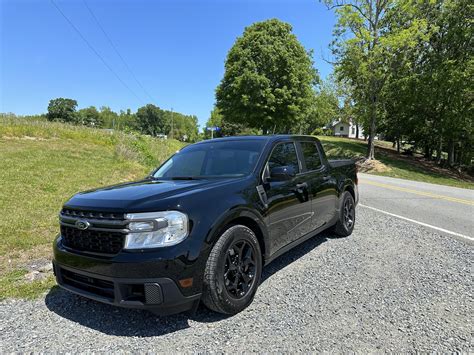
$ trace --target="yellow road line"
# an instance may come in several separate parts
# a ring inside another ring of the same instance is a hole
[[[394,190],[415,194],[423,196],[455,202],[464,204],[474,206],[474,201],[470,200],[461,199],[447,196],[435,194],[427,192],[419,191],[407,188],[375,182],[363,179],[359,179],[360,182],[367,184]]]

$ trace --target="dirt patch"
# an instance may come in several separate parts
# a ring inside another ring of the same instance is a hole
[[[1,136],[2,139],[9,140],[20,140],[39,141],[44,141],[51,140],[46,138],[41,137],[23,136],[19,137],[15,136],[10,136],[4,135],[6,136]]]
[[[392,170],[391,168],[380,161],[375,159],[371,160],[368,160],[364,158],[361,158],[356,161],[357,168],[358,166],[358,171],[364,173],[372,173],[370,172],[381,173],[388,172]]]
[[[18,269],[25,269],[29,271],[39,271],[40,268],[48,263],[51,263],[52,248],[50,243],[48,243],[43,245],[39,245],[30,250],[19,250],[15,251],[8,255],[0,256],[0,276],[4,275],[11,271]]]
[[[31,282],[45,279],[52,275],[53,273],[52,263],[50,259],[43,258],[41,259],[33,260],[27,264],[27,268],[28,272],[24,277],[27,282]]]

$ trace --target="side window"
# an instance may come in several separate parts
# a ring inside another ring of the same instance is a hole
[[[277,145],[272,152],[268,162],[268,166],[270,170],[275,167],[280,166],[292,166],[296,172],[299,172],[299,168],[297,155],[296,150],[294,143],[283,143]]]
[[[304,158],[306,165],[306,169],[309,171],[316,170],[320,168],[322,164],[320,156],[317,148],[315,143],[309,142],[300,142]]]

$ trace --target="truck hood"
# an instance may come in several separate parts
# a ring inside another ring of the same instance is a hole
[[[73,196],[65,205],[65,207],[76,208],[86,210],[126,212],[133,212],[151,210],[159,207],[164,209],[172,207],[169,200],[175,200],[181,196],[213,188],[230,183],[236,179],[182,180],[155,180],[147,179],[145,180],[100,188],[79,193]]]

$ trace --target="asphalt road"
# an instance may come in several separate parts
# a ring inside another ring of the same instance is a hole
[[[223,317],[201,307],[193,317],[185,314],[159,318],[147,312],[114,308],[55,289],[35,301],[11,300],[0,302],[0,353],[19,352],[150,352],[159,353],[182,352],[384,352],[472,352],[474,302],[473,247],[468,237],[472,235],[469,225],[473,207],[457,200],[468,200],[469,191],[361,175],[361,204],[357,209],[356,226],[352,235],[346,238],[337,238],[330,233],[325,233],[302,244],[274,261],[264,269],[262,282],[250,307],[235,316]],[[457,233],[463,237],[426,227],[412,220]],[[396,187],[425,193],[424,197]],[[427,196],[428,192],[451,199]]]
[[[425,227],[434,229],[439,233],[448,236],[460,237],[466,240],[474,241],[474,190],[465,189],[420,182],[386,177],[364,174],[359,174],[360,205],[373,208],[423,223]]]

